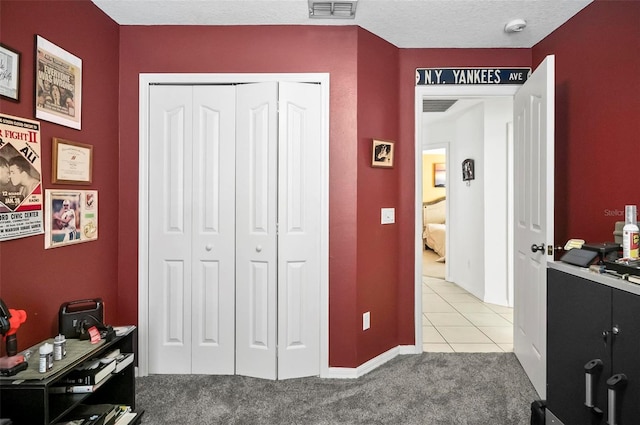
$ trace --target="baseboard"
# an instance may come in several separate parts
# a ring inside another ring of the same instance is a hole
[[[356,379],[368,373],[396,357],[399,355],[416,354],[420,353],[416,349],[415,345],[409,345],[405,346],[397,346],[371,359],[358,367],[354,368],[329,367],[325,375],[321,375],[322,378],[335,379]]]

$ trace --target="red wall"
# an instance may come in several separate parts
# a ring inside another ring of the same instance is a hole
[[[546,55],[554,54],[556,59],[556,111],[555,236],[557,244],[562,245],[570,238],[578,238],[593,242],[611,241],[615,221],[624,221],[624,204],[640,205],[640,143],[640,1],[624,1],[597,0],[533,48],[533,60],[537,65]]]
[[[101,296],[105,300],[107,322],[117,322],[116,278],[117,270],[118,186],[118,26],[87,0],[75,1],[14,1],[0,0],[0,41],[21,52],[20,87],[20,103],[0,99],[0,112],[34,120],[34,67],[35,33],[83,59],[82,116],[82,131],[43,121],[41,127],[43,189],[64,189],[72,186],[51,185],[51,138],[56,137],[94,145],[93,185],[80,188],[99,190],[100,233],[97,241],[48,250],[44,250],[44,237],[40,235],[9,241],[0,242],[0,295],[10,308],[27,310],[28,318],[18,332],[19,350],[24,349],[56,334],[58,330],[58,309],[64,301]]]
[[[398,278],[398,224],[381,225],[381,208],[395,208],[397,212],[400,206],[398,197],[399,171],[405,164],[395,161],[393,169],[371,168],[372,139],[394,140],[394,153],[411,145],[411,140],[399,140],[398,135],[398,93],[396,83],[398,79],[398,61],[399,49],[365,30],[360,30],[358,40],[358,124],[358,139],[357,178],[358,186],[357,283],[356,308],[352,331],[357,342],[357,366],[398,345],[398,291],[402,284]],[[369,330],[362,332],[362,314],[368,311],[371,316],[371,326]]]
[[[138,130],[138,74],[147,72],[270,73],[330,72],[330,77],[330,242],[330,336],[331,364],[337,366],[357,366],[353,326],[356,301],[357,221],[356,212],[358,195],[357,178],[357,135],[354,123],[357,119],[357,27],[315,26],[311,27],[285,26],[186,27],[182,26],[148,27],[129,26],[121,28],[120,88],[121,92],[120,129],[121,152],[120,175],[120,217],[132,217],[126,226],[120,226],[119,267],[119,294],[122,317],[131,322],[137,322],[137,230]]]
[[[556,236],[561,242],[569,236],[595,240],[608,240],[614,219],[602,212],[621,210],[625,203],[638,203],[637,166],[640,103],[638,43],[639,2],[598,0],[533,49],[398,49],[358,27],[317,26],[215,27],[119,27],[88,1],[27,1],[0,0],[1,41],[22,52],[21,103],[0,100],[0,109],[4,113],[33,118],[33,38],[37,33],[84,59],[83,126],[82,132],[42,121],[43,188],[50,188],[50,139],[55,136],[95,145],[94,188],[100,192],[100,236],[99,241],[45,251],[42,235],[0,243],[0,295],[13,308],[26,308],[30,317],[18,335],[21,349],[56,333],[58,307],[63,301],[101,295],[107,303],[107,323],[137,323],[138,73],[171,72],[265,73],[270,72],[330,72],[330,289],[330,366],[354,367],[395,346],[414,343],[414,129],[414,79],[416,67],[477,66],[530,66],[550,52],[557,55],[556,187]],[[394,139],[396,146],[394,169],[370,168],[370,138]],[[396,225],[379,225],[380,207],[396,207]],[[372,329],[361,331],[362,312],[371,311]],[[598,166],[593,158],[607,161]],[[72,22],[72,32],[63,22]]]

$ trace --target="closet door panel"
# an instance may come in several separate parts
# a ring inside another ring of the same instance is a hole
[[[235,370],[235,334],[234,330],[235,264],[235,172],[233,159],[235,155],[235,86],[195,86],[193,94],[193,149],[191,173],[193,198],[190,206],[193,220],[192,243],[192,331],[192,373],[203,374],[233,374]]]
[[[154,86],[150,92],[150,148],[149,173],[150,177],[149,200],[149,324],[149,373],[191,373],[191,216],[190,212],[191,196],[191,174],[184,171],[190,169],[191,149],[192,91],[190,87]]]
[[[320,103],[320,86],[316,84],[279,83],[279,123],[278,162],[279,166],[278,187],[278,221],[279,225],[278,250],[278,379],[319,375],[320,335],[319,301],[320,297],[320,228],[321,166],[320,161]]]
[[[257,83],[237,86],[236,131],[236,324],[236,374],[276,380],[276,342],[277,240],[276,204],[277,188],[277,83]]]

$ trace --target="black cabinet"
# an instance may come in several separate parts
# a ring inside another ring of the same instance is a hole
[[[12,420],[14,425],[49,425],[60,421],[81,404],[98,404],[102,403],[128,405],[135,410],[135,374],[133,363],[116,374],[112,374],[95,392],[83,394],[53,394],[50,388],[60,385],[60,381],[70,372],[83,362],[87,360],[100,357],[117,348],[123,353],[135,353],[136,346],[135,341],[136,330],[132,327],[128,332],[108,342],[104,342],[96,347],[92,347],[88,341],[81,341],[88,347],[72,360],[57,365],[54,361],[54,370],[41,379],[22,379],[33,375],[33,371],[27,370],[9,378],[5,377],[0,380],[0,418],[8,418]],[[34,367],[37,374],[38,353],[36,349],[35,357],[30,360],[29,370]],[[131,424],[136,424],[140,422],[142,414],[140,412]]]
[[[565,425],[636,424],[640,415],[640,371],[640,296],[585,278],[553,269],[548,269],[547,312],[547,409]],[[618,411],[609,411],[611,393]]]

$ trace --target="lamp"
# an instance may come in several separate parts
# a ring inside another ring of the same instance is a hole
[[[357,0],[345,1],[322,1],[308,0],[309,12],[309,18],[320,19],[329,19],[333,18],[338,19],[351,19],[355,18],[356,7],[357,5]]]
[[[527,24],[525,20],[523,19],[515,19],[510,21],[505,25],[504,30],[507,33],[513,33],[520,32],[525,29],[525,28]]]

